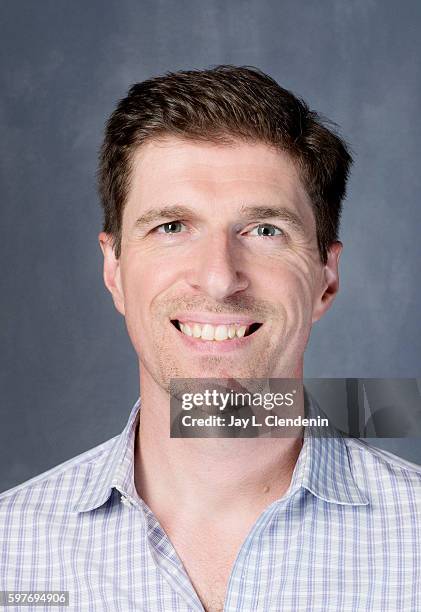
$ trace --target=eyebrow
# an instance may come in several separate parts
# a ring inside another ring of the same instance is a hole
[[[239,209],[242,217],[248,221],[252,221],[256,219],[262,220],[266,219],[275,218],[285,222],[295,230],[300,233],[305,234],[305,227],[303,222],[299,215],[285,207],[279,206],[271,207],[273,206],[244,206]]]
[[[242,219],[249,222],[257,220],[271,219],[274,218],[285,222],[296,231],[302,234],[305,234],[305,227],[301,218],[295,213],[287,208],[280,206],[270,206],[248,205],[240,207],[240,215]],[[134,224],[134,229],[140,229],[153,223],[167,219],[192,219],[197,217],[197,213],[193,210],[183,205],[175,205],[150,209],[138,217]]]
[[[192,218],[193,214],[193,211],[187,207],[180,205],[175,205],[173,206],[167,206],[157,209],[159,208],[150,209],[140,216],[137,219],[134,224],[134,228],[140,229],[157,221],[170,218]]]

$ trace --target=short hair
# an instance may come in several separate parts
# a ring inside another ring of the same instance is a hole
[[[107,122],[104,140],[99,154],[98,187],[104,215],[103,230],[111,235],[116,258],[120,256],[123,211],[130,187],[132,160],[139,146],[150,140],[166,136],[174,136],[195,141],[228,143],[236,140],[264,143],[287,153],[296,164],[301,179],[312,204],[315,219],[318,248],[322,262],[326,264],[328,248],[338,237],[340,218],[352,158],[345,141],[336,133],[336,125],[312,110],[303,100],[281,86],[272,78],[255,67],[246,66],[220,65],[210,69],[172,72],[134,84],[129,90],[127,96],[121,100]]]

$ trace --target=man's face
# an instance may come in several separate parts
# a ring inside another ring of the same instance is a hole
[[[341,244],[332,244],[327,265],[323,265],[318,252],[314,214],[294,164],[288,156],[265,145],[237,142],[231,146],[192,142],[170,137],[141,146],[135,155],[130,189],[123,217],[121,258],[116,260],[107,235],[99,234],[105,257],[104,277],[117,308],[125,317],[129,335],[140,360],[141,378],[151,378],[166,391],[171,378],[270,378],[302,375],[303,355],[312,325],[328,308],[337,290],[337,265]]]

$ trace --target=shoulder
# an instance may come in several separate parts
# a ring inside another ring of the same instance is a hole
[[[421,510],[421,465],[409,461],[400,457],[393,453],[373,446],[364,440],[352,438],[345,438],[352,474],[358,485],[370,499],[377,500],[383,504],[389,502],[395,506],[415,503],[418,509]]]
[[[93,467],[105,461],[117,437],[116,436],[80,454],[0,494],[0,522],[4,517],[12,508],[16,511],[21,507],[24,509],[38,500],[40,503],[49,502],[60,505],[60,499],[69,507],[80,495]]]

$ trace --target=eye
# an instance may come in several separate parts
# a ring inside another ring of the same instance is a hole
[[[260,224],[251,230],[250,235],[266,237],[272,237],[280,235],[284,235],[284,233],[281,229],[274,225],[270,224]]]
[[[179,221],[171,221],[173,222],[169,222],[159,225],[156,229],[157,232],[160,233],[170,234],[177,233],[181,232],[182,227],[185,227],[184,224]]]

